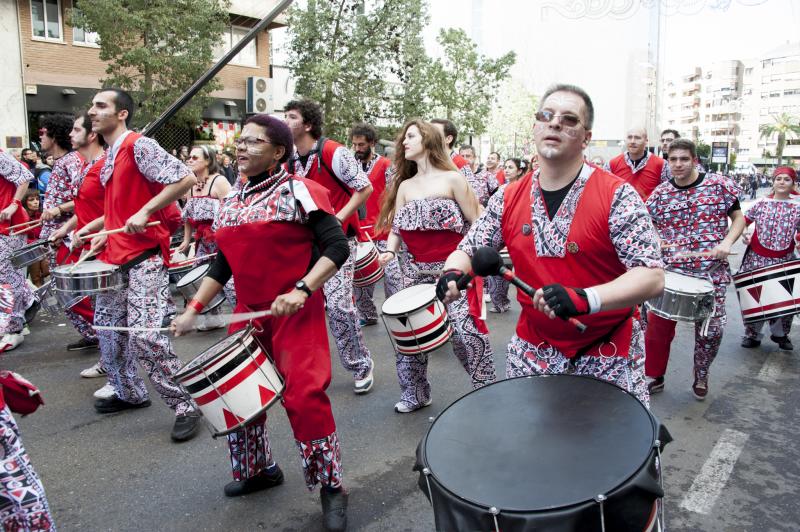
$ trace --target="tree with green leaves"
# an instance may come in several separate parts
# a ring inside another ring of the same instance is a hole
[[[299,95],[318,101],[323,108],[325,119],[324,131],[327,136],[343,141],[351,124],[357,121],[398,123],[404,119],[403,113],[423,110],[418,105],[425,100],[419,90],[425,70],[425,57],[419,37],[427,20],[427,3],[423,0],[379,0],[365,10],[363,0],[308,0],[305,6],[293,6],[288,13],[288,65],[297,82],[296,91]]]
[[[491,111],[487,131],[491,137],[493,145],[493,150],[498,151],[505,157],[530,157],[530,147],[533,141],[533,128],[538,100],[536,96],[525,88],[520,82],[513,80],[503,82],[496,95],[496,102]]]
[[[486,131],[486,125],[500,83],[506,77],[516,58],[515,52],[509,52],[495,60],[478,53],[476,45],[462,29],[442,29],[437,38],[437,42],[441,48],[442,57],[434,59],[430,65],[427,80],[432,115],[453,121],[464,135],[479,135]]]
[[[79,2],[78,8],[70,10],[68,17],[70,25],[99,34],[100,60],[108,62],[107,77],[102,80],[103,86],[119,87],[134,93],[138,110],[134,115],[134,126],[143,126],[157,117],[209,68],[214,58],[214,48],[221,43],[223,31],[229,24],[227,0],[92,0]],[[210,103],[209,93],[221,87],[218,81],[212,80],[174,117],[174,123],[194,123],[199,120],[202,109]]]
[[[777,158],[777,165],[780,166],[782,162],[783,152],[786,145],[787,137],[792,136],[800,137],[800,117],[792,116],[787,113],[783,113],[779,115],[772,115],[773,124],[763,124],[759,126],[759,131],[761,138],[770,139],[777,133],[777,145],[775,151],[775,155]]]

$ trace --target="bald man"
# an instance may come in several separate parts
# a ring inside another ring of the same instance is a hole
[[[647,151],[648,137],[645,129],[641,127],[633,127],[626,133],[626,143],[627,151],[612,159],[605,166],[606,170],[621,178],[626,182],[631,184],[643,200],[647,199],[655,188],[662,182],[662,174],[665,160]]]

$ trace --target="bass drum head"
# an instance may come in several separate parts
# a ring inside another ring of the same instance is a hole
[[[497,382],[463,396],[444,410],[431,426],[423,443],[425,461],[433,478],[444,488],[458,497],[484,508],[496,507],[503,511],[532,512],[551,511],[593,501],[598,494],[608,494],[625,483],[645,465],[652,452],[657,432],[656,423],[642,403],[615,385],[590,377],[566,375],[515,378]]]
[[[431,284],[419,284],[401,290],[384,301],[382,308],[382,313],[388,315],[397,316],[401,316],[425,306],[433,301],[436,297],[435,285]]]
[[[192,269],[187,273],[181,277],[179,281],[176,284],[177,287],[185,286],[194,282],[200,279],[205,276],[207,272],[210,267],[209,264],[203,264]]]

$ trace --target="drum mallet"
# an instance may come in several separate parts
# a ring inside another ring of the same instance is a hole
[[[504,266],[501,256],[495,249],[487,247],[480,247],[475,252],[472,259],[472,267],[475,274],[484,277],[494,275],[499,275],[533,298],[536,290],[520,279],[509,269]],[[573,317],[567,318],[561,318],[574,326],[579,332],[583,333],[586,330],[587,326]]]
[[[105,230],[97,232],[84,235],[81,238],[81,240],[85,240],[93,237],[109,235],[124,232],[126,228],[124,227],[110,230]],[[144,227],[151,227],[156,226],[162,223],[159,221],[153,221],[153,222],[146,223]]]
[[[44,221],[40,220],[39,220],[32,224],[29,224],[28,227],[14,231],[8,236],[14,236],[22,234],[34,229],[42,225]]]

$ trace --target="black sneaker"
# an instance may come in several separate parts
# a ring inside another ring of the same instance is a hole
[[[171,434],[171,439],[176,442],[182,442],[191,439],[196,433],[200,423],[200,416],[199,412],[194,412],[189,414],[184,414],[176,416],[174,425]]]
[[[788,336],[779,336],[781,337],[771,335],[770,338],[772,341],[778,344],[780,350],[787,351],[793,351],[793,346]]]
[[[271,472],[264,470],[256,476],[240,481],[234,481],[227,484],[224,488],[225,495],[229,497],[236,497],[263,490],[275,487],[283,483],[284,479],[284,475],[279,467],[275,465]]]
[[[105,414],[118,412],[130,409],[139,409],[151,406],[151,401],[148,399],[140,403],[132,403],[119,399],[116,395],[107,399],[97,399],[94,405],[97,412]]]
[[[41,306],[40,302],[37,300],[35,298],[33,304],[27,308],[24,313],[24,319],[26,324],[30,323],[35,317],[39,310],[40,310]]]
[[[99,340],[89,340],[85,338],[81,338],[81,339],[73,343],[67,345],[66,349],[69,351],[78,351],[98,348],[99,344]]]
[[[330,532],[341,532],[346,530],[347,526],[347,516],[346,511],[348,503],[348,493],[342,488],[333,492],[324,487],[320,490],[323,514],[323,523],[324,529]]]
[[[664,389],[665,384],[665,380],[664,376],[653,378],[647,378],[648,391],[650,395],[662,392]]]
[[[742,341],[740,345],[745,348],[753,348],[757,347],[761,345],[761,341],[753,338],[746,337]]]

